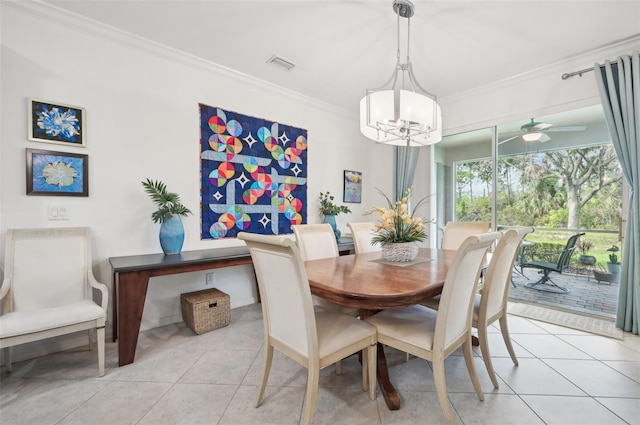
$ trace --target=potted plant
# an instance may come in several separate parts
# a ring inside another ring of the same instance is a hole
[[[385,260],[395,262],[406,262],[413,261],[418,253],[418,247],[416,243],[427,239],[425,219],[415,214],[416,210],[424,203],[427,198],[421,199],[415,206],[412,212],[409,208],[409,204],[412,188],[408,188],[401,200],[394,203],[381,190],[377,191],[383,195],[387,202],[387,207],[374,207],[366,211],[364,215],[375,213],[379,221],[374,227],[374,235],[371,240],[371,244],[380,244],[382,248],[382,253]]]
[[[617,273],[612,273],[607,269],[604,268],[601,263],[598,263],[596,268],[592,269],[594,277],[598,283],[604,282],[609,283],[614,282],[617,278]]]
[[[607,249],[607,252],[610,252],[609,257],[609,262],[607,262],[607,268],[610,273],[616,274],[616,281],[618,281],[621,269],[621,264],[618,259],[618,255],[616,254],[619,250],[618,246],[614,245],[611,248]]]
[[[347,206],[341,205],[339,206],[334,203],[334,196],[328,191],[323,193],[321,192],[319,196],[320,206],[320,212],[323,217],[323,222],[330,224],[335,234],[336,240],[339,240],[341,236],[341,231],[337,227],[335,216],[341,213],[351,213],[351,210]]]
[[[581,254],[579,258],[579,262],[584,265],[592,265],[596,264],[596,257],[589,255],[589,251],[593,246],[593,242],[589,239],[585,238],[578,241],[578,249],[580,250]]]
[[[192,212],[181,203],[179,195],[175,193],[168,192],[165,184],[160,181],[154,181],[148,178],[141,182],[146,192],[158,208],[151,216],[154,223],[161,223],[160,231],[159,235],[160,243],[164,253],[168,255],[180,253],[184,240],[184,228],[182,223],[181,216],[186,216]]]

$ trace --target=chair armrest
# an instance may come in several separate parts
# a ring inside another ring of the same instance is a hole
[[[1,287],[0,288],[0,300],[1,300],[5,297],[9,290],[11,286],[11,283],[9,279],[4,279]]]
[[[88,277],[89,283],[91,287],[101,291],[101,306],[106,313],[108,304],[108,289],[106,285],[102,283],[97,281],[91,272],[90,272]]]

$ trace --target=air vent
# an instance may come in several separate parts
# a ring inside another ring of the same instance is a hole
[[[292,63],[275,55],[274,55],[266,61],[269,63],[276,65],[285,69],[289,71],[295,67],[295,64]]]

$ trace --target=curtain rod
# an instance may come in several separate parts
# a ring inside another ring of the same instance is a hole
[[[584,73],[590,72],[594,70],[594,67],[589,67],[591,68],[586,68],[581,70],[569,73],[565,73],[561,76],[562,80],[565,80],[569,78],[573,77],[577,75],[581,77]],[[617,60],[614,60],[609,62],[613,64],[617,63]]]

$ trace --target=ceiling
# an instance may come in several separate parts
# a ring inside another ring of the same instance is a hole
[[[397,43],[397,18],[392,8],[392,0],[359,1],[313,0],[283,1],[202,1],[140,0],[136,1],[66,0],[42,0],[47,3],[91,19],[345,109],[355,113],[366,89],[380,87],[390,76],[395,66]],[[411,21],[411,59],[418,82],[431,93],[442,97],[497,81],[558,62],[640,33],[640,0],[577,1],[450,1],[414,1],[416,12]],[[266,62],[273,54],[297,65],[291,72]]]

